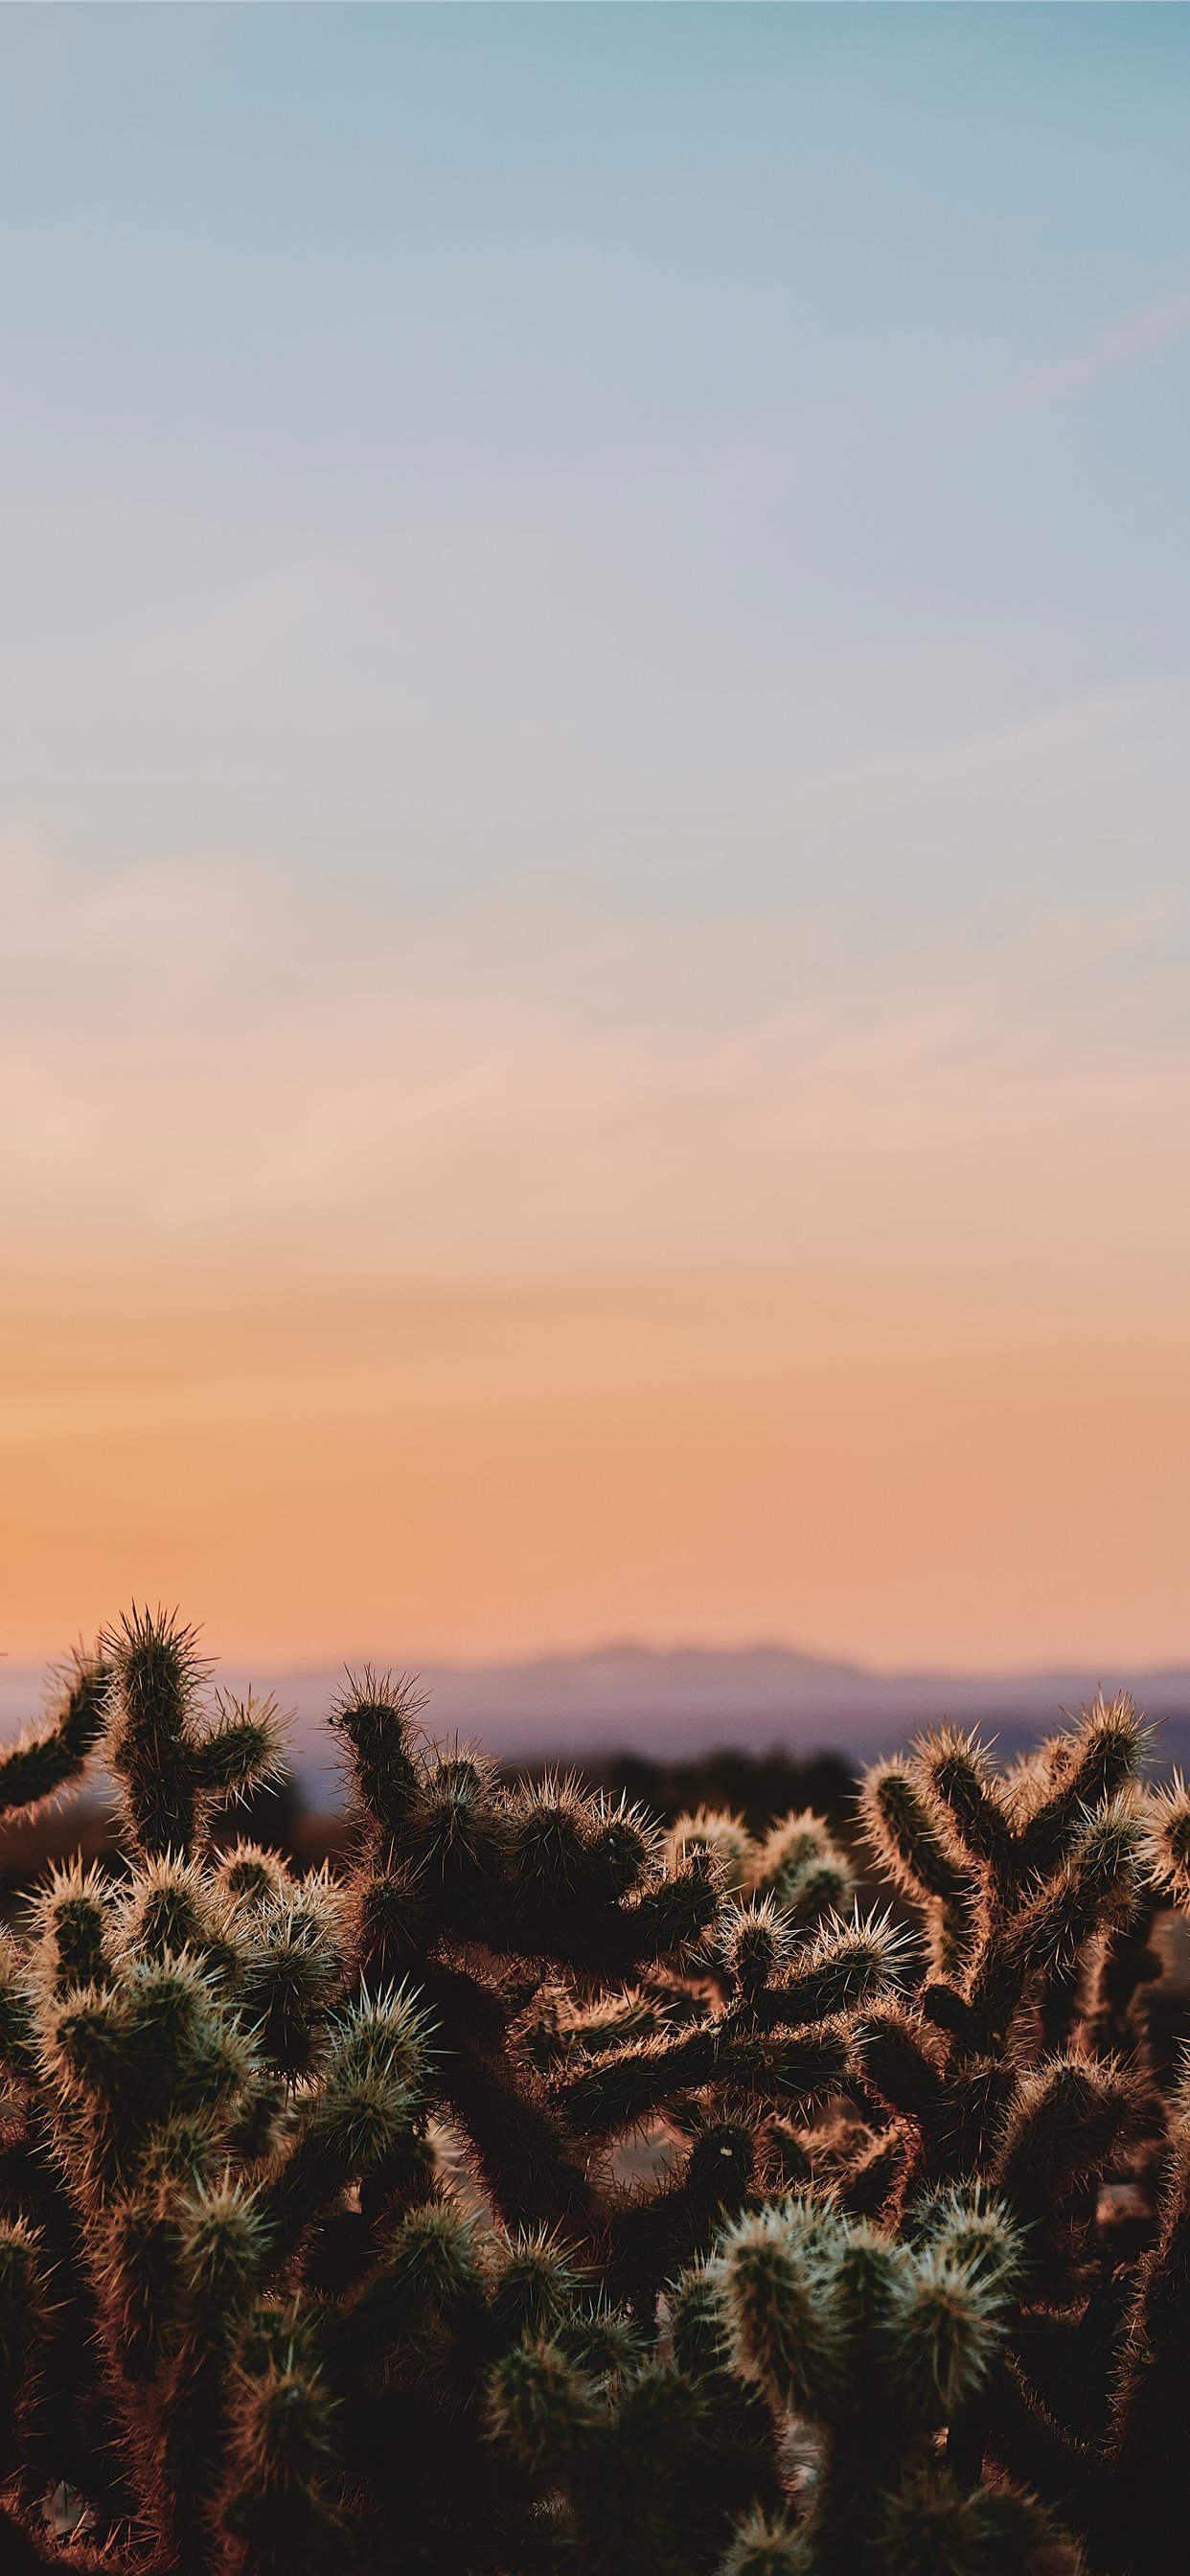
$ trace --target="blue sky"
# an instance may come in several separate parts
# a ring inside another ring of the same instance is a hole
[[[1190,1284],[1187,822],[1190,20],[1169,7],[758,7],[12,7],[0,13],[0,860],[6,1207],[27,1292],[153,1276],[160,1314],[200,1274],[350,1281],[368,1294],[567,1295],[778,1296],[799,1350],[844,1317],[862,1358],[876,1317],[963,1344],[975,1385],[988,1330],[1032,1335],[1019,1385],[1035,1387],[1048,1337],[1089,1335],[1086,1383],[1117,1386],[1169,1336],[1140,1447],[1163,1494],[1185,1391],[1173,1354]],[[1174,1636],[1173,1559],[1110,1627],[1109,1642]],[[862,1646],[861,1598],[827,1589],[790,1611],[802,1635]],[[607,1607],[526,1606],[517,1643],[623,1620]],[[786,1619],[777,1593],[717,1609],[697,1578],[710,1628]],[[1053,1643],[1083,1653],[1079,1582],[1103,1599],[1087,1556]],[[925,1609],[871,1635],[930,1648]],[[754,1463],[737,1465],[740,1526],[763,1507]],[[936,1397],[931,1456],[943,1457],[951,1398]]]
[[[1181,11],[700,8],[60,9],[6,12],[3,177],[8,726],[16,804],[83,868],[111,866],[118,843],[160,852],[162,827],[196,851],[247,829],[299,871],[337,867],[397,910],[505,881],[622,908],[797,905],[805,870],[774,842],[795,784],[908,748],[916,755],[1183,675],[1190,257],[1186,244],[1189,37]],[[936,847],[911,852],[908,909],[982,912]],[[887,882],[889,838],[840,854],[859,900]],[[1064,895],[1069,873],[1053,848],[1041,864]]]

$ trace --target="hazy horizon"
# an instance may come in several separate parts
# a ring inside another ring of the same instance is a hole
[[[0,1646],[29,1662],[140,1598],[177,1600],[224,1658],[294,1669],[365,1651],[483,1663],[608,1636],[803,1639],[875,1668],[1157,1667],[1190,1651],[1185,1575],[1190,1397],[1190,946],[1186,423],[1190,380],[1190,21],[1183,11],[748,7],[6,10],[0,14],[4,617],[0,624],[0,1193]]]
[[[479,1681],[576,1668],[635,1665],[674,1669],[684,1664],[741,1669],[762,1663],[878,1686],[937,1679],[942,1682],[1042,1685],[1083,1678],[1092,1690],[1131,1690],[1135,1682],[1190,1679],[1190,1652],[1145,1665],[1070,1655],[1032,1664],[1007,1661],[975,1664],[929,1662],[881,1664],[772,1635],[729,1640],[696,1635],[660,1637],[612,1635],[558,1645],[540,1644],[519,1655],[416,1658],[402,1651],[400,1640],[288,1663],[236,1649],[220,1651],[200,1628],[196,1639],[199,1662],[206,1667],[210,1687],[278,1687],[288,1681],[333,1681],[366,1669],[393,1674],[444,1674]],[[84,1634],[19,1658],[0,1648],[0,1713],[4,1708],[6,1689],[39,1679],[50,1697],[78,1649],[92,1649],[96,1638]]]
[[[879,1671],[770,1644],[737,1649],[644,1646],[621,1640],[590,1651],[507,1664],[414,1663],[425,1730],[438,1743],[476,1743],[500,1759],[580,1764],[629,1751],[659,1760],[700,1759],[725,1748],[756,1757],[777,1750],[801,1759],[822,1751],[861,1761],[911,1742],[926,1728],[946,1722],[972,1728],[1004,1760],[1099,1698],[1127,1691],[1149,1723],[1150,1759],[1156,1771],[1190,1763],[1190,1658],[1164,1671],[1073,1664],[1030,1672]],[[219,1659],[210,1671],[209,1691],[273,1696],[281,1718],[287,1758],[313,1802],[337,1805],[344,1786],[342,1746],[325,1720],[349,1672],[358,1678],[362,1658],[305,1670]],[[50,1674],[0,1661],[0,1735],[12,1735],[52,1697]],[[410,1660],[399,1653],[377,1659],[379,1670],[410,1674]]]

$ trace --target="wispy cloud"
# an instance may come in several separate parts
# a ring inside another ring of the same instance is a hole
[[[789,819],[816,825],[851,824],[909,808],[927,798],[996,777],[1002,772],[1074,752],[1108,732],[1122,729],[1171,698],[1177,682],[1161,681],[1096,689],[1025,716],[851,760],[845,768],[807,780],[787,799]]]
[[[1017,408],[1035,410],[1078,394],[1124,374],[1167,350],[1190,333],[1190,287],[1183,287],[1146,300],[1115,317],[1082,341],[1019,379],[1012,389]]]
[[[863,1330],[895,1304],[933,1315],[1018,1290],[1025,1245],[1030,1301],[1059,1314],[1095,1299],[1136,1315],[1185,1299],[1184,1142],[1190,1126],[1183,904],[1143,889],[1078,913],[1055,901],[981,947],[938,930],[862,959],[824,938],[811,973],[796,962],[807,935],[797,923],[755,922],[753,948],[779,940],[791,963],[761,1003],[741,924],[725,993],[719,929],[666,924],[657,974],[621,977],[596,920],[578,919],[520,974],[478,928],[372,924],[366,946],[337,943],[333,903],[280,913],[273,952],[269,874],[237,884],[172,865],[79,897],[30,855],[9,870],[16,959],[0,1042],[0,1191],[13,1252],[27,1274],[249,1270],[285,1282],[339,1275],[502,1296],[626,1277],[688,1282],[731,1265],[764,1277],[795,1275],[818,1311],[849,1309]]]

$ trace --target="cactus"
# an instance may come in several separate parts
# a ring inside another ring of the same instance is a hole
[[[273,1774],[280,1737],[272,1705],[220,1701],[191,1631],[136,1610],[72,1666],[54,1718],[0,1766],[9,1809],[50,1797],[98,1760],[120,1811],[119,1865],[50,1871],[0,1955],[0,2394],[0,2552],[12,2567],[102,2567],[111,2576],[391,2576],[987,2576],[1156,2575],[1160,2517],[1185,2516],[1190,2109],[1147,2062],[1144,1993],[1159,1908],[1190,1903],[1188,1793],[1142,1785],[1143,1733],[1127,1707],[1099,1708],[1016,1771],[1000,1774],[972,1741],[943,1733],[868,1775],[861,1806],[874,1861],[891,1882],[897,1914],[857,1910],[858,1863],[808,1814],[754,1837],[734,1814],[698,1812],[671,1829],[566,1777],[509,1787],[478,1754],[429,1742],[413,1686],[364,1671],[329,1713],[352,1780],[354,1846],[338,1870],[297,1876],[277,1853],[211,1836],[219,1809]],[[1099,2184],[1125,2175],[1152,2211],[1148,2245],[1118,2266],[1099,2224]]]
[[[1003,2210],[955,2202],[938,2213],[918,2246],[899,2241],[869,2222],[840,2219],[831,2207],[797,2194],[786,2203],[733,2223],[711,2268],[723,2302],[733,2362],[764,2389],[775,2406],[815,2429],[818,2450],[803,2519],[785,2562],[814,2576],[894,2576],[899,2569],[978,2568],[990,2576],[1080,2564],[1074,2544],[1061,2542],[1042,2506],[1001,2483],[966,2484],[937,2454],[937,2439],[986,2382],[997,2358],[1017,2256],[1013,2230]],[[751,2565],[748,2550],[779,2545],[737,2541],[735,2564]]]

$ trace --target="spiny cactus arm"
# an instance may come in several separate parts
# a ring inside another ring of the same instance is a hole
[[[716,2262],[696,2264],[666,2285],[665,2299],[674,2364],[683,2375],[716,2392],[743,2385],[732,2371],[730,2338]]]
[[[660,1997],[634,1986],[605,1994],[590,2005],[571,2005],[567,1999],[560,2010],[550,2010],[550,1996],[536,2000],[528,2029],[535,2063],[547,2068],[565,2060],[597,2057],[630,2041],[663,2036],[667,2027],[666,2007]]]
[[[594,1931],[589,1959],[575,1957],[574,1965],[589,1967],[609,1982],[625,1982],[658,1963],[687,1958],[719,1919],[720,1897],[709,1858],[696,1851],[674,1874],[647,1888],[634,1899],[609,1907]]]
[[[210,1670],[198,1654],[197,1632],[180,1624],[173,1613],[143,1610],[135,1605],[99,1641],[111,1673],[105,1750],[121,1796],[125,1824],[142,1850],[154,1855],[174,1851],[187,1858],[198,1835],[198,1801],[192,1766],[195,1707]]]
[[[992,2173],[1016,2092],[1017,2071],[1010,2057],[1000,2054],[955,2057],[948,2069],[943,2096],[934,2113],[922,2124],[922,2177],[936,2184],[948,2182],[968,2186]]]
[[[210,2565],[209,2505],[226,2458],[228,2363],[253,2301],[261,2294],[274,2249],[272,2234],[261,2213],[260,2197],[227,2172],[221,2180],[175,2193],[172,2206],[174,2228],[172,2289],[175,2324],[141,2411],[140,2438],[134,2446],[144,2492],[143,2513],[155,2533],[158,2552],[178,2576],[206,2576]]]
[[[125,1960],[116,1986],[75,1989],[42,2021],[43,2070],[78,2186],[90,2194],[137,2183],[159,2143],[181,2124],[180,2143],[191,2123],[206,2127],[252,2089],[256,2071],[250,2046],[221,2011],[218,1994],[200,1962],[185,1954],[156,1961]]]
[[[1005,2281],[988,2265],[962,2259],[951,2243],[936,2240],[918,2255],[888,2316],[887,2335],[890,2381],[906,2422],[931,2432],[950,2424],[959,2410],[988,2379],[1001,2344],[1006,2305]]]
[[[707,2553],[724,2539],[733,2513],[757,2499],[758,2463],[755,2441],[741,2440],[730,2412],[708,2406],[706,2389],[654,2358],[624,2383],[603,2450],[595,2448],[573,2483],[582,2566],[620,2576],[655,2576],[655,2570],[705,2566]]]
[[[759,2039],[729,2036],[724,2042],[720,2062],[720,2080],[763,2104],[795,2102],[806,2108],[821,2102],[847,2084],[852,2062],[849,2024],[842,2016],[794,2029],[785,2029]]]
[[[1130,1923],[1135,1915],[1147,1869],[1148,1839],[1144,1814],[1127,1790],[1082,1811],[1071,1841],[1067,1870],[1081,1891],[1088,1909],[1094,1909],[1096,1929]]]
[[[892,2109],[934,2132],[943,2118],[948,2082],[939,2043],[933,2031],[902,2005],[891,2001],[859,2015],[851,2028],[851,2044],[857,2070],[866,2088]]]
[[[530,2482],[551,2484],[570,2476],[606,2414],[596,2385],[549,2338],[530,2339],[502,2358],[490,2372],[487,2399],[488,2437],[495,2449],[511,2457]]]
[[[940,1830],[935,1803],[924,1791],[906,1757],[895,1756],[872,1765],[862,1779],[859,1804],[860,1818],[869,1846],[887,1877],[906,1895],[923,1905],[932,1899],[950,1905],[964,1899],[971,1877]]]
[[[405,2157],[413,2168],[425,2163],[420,2134],[427,2079],[428,2038],[425,2017],[408,1993],[394,1988],[375,1997],[366,1994],[335,2017],[316,2086],[299,2100],[286,2154],[276,2162],[261,2186],[260,2215],[284,2250],[293,2246],[311,2220],[348,2186]]]
[[[983,2408],[988,2452],[1010,2478],[1046,2496],[1062,2520],[1080,2532],[1105,2532],[1112,2517],[1112,2474],[1106,2453],[1071,2434],[1051,2412],[1011,2351],[989,2386]]]
[[[540,1940],[546,1948],[580,1930],[589,1898],[601,1901],[619,1894],[618,1875],[605,1878],[594,1861],[593,1846],[598,1812],[572,1779],[549,1775],[539,1784],[506,1792],[502,1805],[507,1827],[507,1879],[515,1916],[532,1927],[523,1946],[528,1951]],[[634,1885],[640,1869],[628,1872],[627,1884]]]
[[[715,2576],[817,2576],[818,2565],[811,2540],[806,2533],[784,2519],[762,2514],[751,2514],[737,2528],[725,2557],[720,2562]]]
[[[814,2151],[818,2135],[817,2131],[775,2116],[766,2125],[766,2163],[775,2183],[793,2189],[808,2187],[814,2178]]]
[[[406,1861],[396,1860],[383,1869],[358,1869],[347,1891],[347,1904],[351,1945],[361,1977],[372,1984],[398,1980],[418,1970],[434,1937],[432,1913],[415,1873]]]
[[[1071,2193],[1101,2176],[1117,2153],[1153,2132],[1157,2112],[1146,2082],[1137,2070],[1066,2054],[1043,2062],[1019,2078],[991,2176],[1016,2218],[1026,2226],[1042,2224]]]
[[[527,2339],[563,2336],[590,2302],[596,2276],[571,2243],[548,2229],[539,2227],[500,2232],[493,2254],[489,2254],[489,2298],[488,2337],[490,2350],[495,2357]]]
[[[721,1993],[734,2000],[738,2015],[743,2016],[787,1966],[797,1938],[793,1926],[770,1896],[749,1899],[724,1910],[710,1955],[709,1973],[714,1977]]]
[[[34,2501],[59,2479],[92,2502],[106,2525],[125,2525],[135,2505],[108,2442],[101,2390],[111,2372],[98,2330],[95,2298],[81,2229],[61,2163],[35,2092],[28,2097],[28,2116],[7,2123],[0,2155],[0,2204],[10,2217],[23,2216],[43,2251],[48,2284],[47,2330],[29,2392],[37,2401],[23,2410],[21,2426],[20,2496],[39,2525]]]
[[[48,1998],[64,1996],[73,1986],[103,1986],[111,1983],[112,1884],[97,1867],[85,1868],[78,1861],[52,1870],[47,1885],[38,1891],[30,1914],[25,1940],[35,1987]]]
[[[936,1802],[927,1796],[905,1757],[895,1756],[870,1767],[860,1787],[860,1821],[870,1851],[886,1877],[923,1912],[934,1974],[947,1978],[960,1978],[968,1971],[986,1931],[986,1884],[982,1870],[958,1859],[941,1829]]]
[[[33,1809],[81,1777],[102,1736],[106,1720],[107,1670],[100,1656],[74,1655],[66,1674],[57,1707],[49,1718],[0,1756],[0,1816],[14,1811]]]
[[[233,1903],[222,1881],[213,1879],[195,1863],[167,1853],[132,1871],[116,1890],[108,1889],[110,1920],[107,1945],[120,1962],[159,1963],[188,1954],[224,1995],[236,1982],[239,1964]]]
[[[106,1754],[120,1793],[126,1826],[147,1855],[190,1857],[208,1808],[273,1775],[279,1759],[279,1737],[273,1704],[218,1705],[213,1729],[207,1725],[202,1700],[210,1669],[198,1654],[196,1633],[167,1612],[134,1608],[101,1638],[101,1648],[112,1675],[107,1701]]]
[[[419,1791],[384,1847],[387,1860],[402,1860],[412,1873],[429,1922],[448,1938],[505,1946],[510,1828],[494,1765],[476,1752],[453,1754],[432,1753],[421,1759]]]
[[[743,2217],[725,2232],[720,2249],[708,2269],[719,2298],[733,2364],[745,2377],[757,2379],[778,2407],[820,2424],[830,2420],[850,2382],[850,2365],[845,2328],[834,2292],[832,2257],[836,2255],[842,2231],[837,2222],[806,2204],[790,2203]]]
[[[90,2267],[97,2300],[106,2364],[118,2380],[142,2384],[156,2377],[177,2328],[180,2294],[178,2192],[168,2185],[155,2184],[113,2199],[87,2230]]]
[[[283,1766],[279,1714],[274,1698],[257,1701],[251,1693],[243,1702],[216,1698],[217,1719],[209,1732],[195,1743],[191,1756],[192,1776],[199,1791],[223,1802],[279,1776]]]
[[[963,2187],[941,2186],[924,2193],[905,2213],[904,2233],[914,2249],[927,2249],[962,2267],[977,2281],[990,2287],[1002,2301],[1019,2285],[1024,2268],[1020,2233],[1005,2199],[997,2192],[979,2183]]]
[[[777,1883],[759,1892],[770,1892],[789,1923],[802,1931],[810,1931],[833,1915],[839,1914],[854,1899],[856,1883],[854,1868],[840,1853],[831,1858],[808,1863],[794,1875],[782,1873]]]
[[[1143,1821],[1129,1798],[1121,1795],[1084,1814],[1068,1843],[1067,1856],[1059,1872],[1016,1914],[997,1913],[969,1988],[968,1999],[979,2046],[1002,2045],[1018,2011],[1040,1995],[1043,2008],[1047,1986],[1071,1987],[1084,1946],[1099,1932],[1129,1924],[1139,1904],[1147,1840]]]
[[[1148,1874],[1152,1885],[1167,1901],[1190,1911],[1190,1785],[1179,1768],[1174,1770],[1168,1782],[1151,1796],[1146,1811],[1148,1850]]]
[[[300,1887],[290,1882],[290,1893],[280,1900],[270,1899],[255,1908],[253,1919],[241,1932],[237,1955],[236,2004],[241,2020],[253,2031],[257,2047],[270,2065],[291,2081],[307,2073],[320,2052],[328,2015],[341,1996],[348,1974],[348,1954],[341,1908],[334,1890],[323,1880]]]
[[[545,2225],[585,2239],[599,2234],[603,2223],[602,2199],[560,2109],[528,2058],[518,2059],[509,2047],[509,2012],[504,1998],[490,1980],[463,1969],[430,1967],[421,1987],[438,2032],[433,2088],[466,2139],[485,2191],[506,2226]]]
[[[672,2367],[662,2352],[629,2379],[616,2423],[614,2468],[627,2477],[629,2531],[637,2545],[628,2562],[648,2576],[660,2565],[703,2571],[724,2546],[740,2516],[766,2513],[780,2521],[789,2485],[781,2464],[782,2423],[756,2381],[741,2379],[731,2368],[719,2304],[703,2270],[668,2286],[665,2299],[672,2319]]]
[[[612,2308],[602,2297],[594,2306],[584,2305],[558,2327],[555,2338],[568,2359],[603,2388],[611,2399],[629,2376],[640,2368],[646,2349],[646,2338],[639,2324],[620,2306]]]
[[[865,1921],[828,1923],[814,1941],[797,1950],[756,1993],[746,1994],[739,2016],[760,2030],[798,2026],[833,2017],[896,1994],[913,1951],[910,1937],[885,1916],[872,1915]]]
[[[931,1969],[937,1977],[962,1983],[969,1975],[988,1931],[986,1888],[973,1870],[960,1897],[951,1903],[931,1899],[924,1908],[924,1926]]]
[[[623,1901],[639,1895],[647,1883],[657,1881],[660,1831],[639,1809],[622,1800],[613,1806],[585,1795],[575,1779],[550,1777],[534,1787],[504,1793],[502,1804],[508,1831],[503,1892],[506,1914],[506,1946],[521,1956],[548,1959],[598,1973],[606,1965],[608,1938],[614,1938]]]
[[[343,2546],[338,2406],[326,2378],[304,2338],[295,2335],[287,2347],[255,2369],[242,2364],[235,2383],[226,2483],[217,2512],[226,2539],[224,2560],[230,2576],[291,2576],[295,2567],[311,2573],[342,2563]]]
[[[753,1898],[771,1898],[792,1925],[809,1928],[830,1914],[840,1912],[854,1894],[855,1877],[851,1862],[836,1844],[823,1819],[808,1811],[787,1815],[773,1825],[757,1851],[746,1883]]]
[[[560,1905],[553,1900],[533,1904],[506,1888],[485,1915],[485,1938],[508,1957],[575,1973],[582,1981],[614,1986],[630,1982],[670,1961],[678,1966],[701,1955],[699,1944],[718,1919],[719,1899],[701,1863],[675,1879],[648,1886],[622,1902],[599,1893],[580,1905]],[[470,1938],[471,1927],[459,1927]]]
[[[1186,2424],[1190,2398],[1190,2113],[1183,2102],[1174,2131],[1157,2237],[1140,2264],[1112,2405],[1112,2442],[1125,2518],[1134,2525],[1145,2515],[1157,2530],[1181,2523],[1190,2507],[1190,2460],[1187,2455]],[[1137,2564],[1147,2570],[1156,2560],[1143,2544]]]
[[[659,1820],[647,1807],[624,1792],[617,1794],[601,1790],[589,1800],[594,1818],[592,1846],[600,1878],[620,1895],[641,1883],[642,1877],[656,1870],[664,1873],[666,1836]]]
[[[0,2217],[0,2482],[7,2478],[18,2460],[28,2419],[36,2410],[42,2360],[52,2327],[52,2293],[44,2249],[35,2230],[21,2217]]]
[[[782,2416],[754,2376],[743,2377],[732,2367],[731,2348],[720,2288],[705,2264],[666,2285],[665,2300],[669,2312],[673,2362],[677,2377],[695,2393],[697,2446],[686,2467],[697,2499],[713,2508],[703,2519],[707,2547],[724,2525],[749,2509],[780,2517],[788,2496],[787,2466],[782,2459],[785,2428]]]
[[[1152,1939],[1159,1910],[1155,1898],[1141,1897],[1132,1921],[1108,1931],[1094,1944],[1086,1968],[1082,2001],[1084,2033],[1098,2054],[1125,2053],[1144,2044],[1144,2010],[1140,1991],[1162,1975],[1163,1960]]]
[[[133,2052],[130,2043],[125,1995],[97,1987],[72,1988],[55,2011],[42,2013],[39,2040],[40,2071],[51,2087],[55,2105],[67,2110],[83,2106],[98,2120],[110,2114],[123,2088],[132,2082]]]
[[[849,2064],[848,2033],[843,2022],[824,2022],[770,2036],[733,2032],[709,2023],[683,2036],[640,2043],[613,2052],[572,2074],[566,2072],[554,2080],[552,2092],[569,2124],[582,2133],[610,2137],[654,2115],[674,2095],[721,2083],[764,2098],[792,2098],[809,2103],[841,2085]]]
[[[931,1979],[918,1991],[917,2004],[923,2020],[939,2031],[958,2041],[963,2051],[970,2052],[978,2048],[983,2025],[962,1993],[945,1979]]]
[[[866,2135],[851,2158],[840,2166],[834,2185],[837,2206],[848,2216],[881,2220],[895,2215],[914,2171],[918,2152],[916,2135],[910,2126],[895,2118],[882,2129]]]
[[[226,2345],[248,2304],[259,2295],[276,2249],[262,2193],[229,2174],[210,2186],[200,2185],[183,2195],[177,2205],[177,2292],[188,2330],[205,2345]]]
[[[922,1998],[922,2009],[933,2023],[956,2038],[963,2054],[1006,2055],[1008,2037],[1014,2026],[1034,2013],[1039,1986],[1055,1987],[1060,1980],[1068,1985],[1080,1944],[1074,1925],[1076,1908],[1090,1937],[1092,1915],[1070,1883],[1059,1892],[1049,1888],[1021,1915],[1012,1916],[997,1908],[968,1982],[968,1993],[954,2002],[944,1985],[933,1984]]]
[[[394,1677],[366,1667],[357,1675],[348,1674],[344,1690],[333,1704],[327,1721],[343,1742],[350,1771],[362,1808],[384,1852],[402,1851],[410,1816],[422,1796],[422,1777],[417,1756],[418,1723],[427,1701],[412,1675]]]
[[[387,1839],[389,1866],[373,1878],[365,1906],[365,1951],[392,1956],[395,1941],[415,1952],[433,1923],[463,1939],[479,1934],[523,1952],[555,1957],[614,1984],[638,1966],[686,1949],[714,1920],[719,1899],[703,1862],[692,1863],[676,1878],[639,1888],[656,1840],[631,1811],[598,1809],[564,1782],[510,1799],[497,1791],[486,1765],[460,1760],[411,1768],[403,1783],[404,1806]],[[530,2068],[510,2061],[507,2010],[481,1977],[428,1964],[421,1976],[442,2024],[443,2052],[438,2088],[471,2139],[486,2182],[504,2216],[591,2225],[592,2192]],[[364,1705],[337,1711],[338,1722],[372,1755],[392,1737],[393,1711],[380,1724],[373,1695]],[[392,1903],[385,1902],[395,1869],[401,1880]]]
[[[1021,1864],[1017,1837],[976,1736],[945,1726],[922,1737],[914,1748],[917,1774],[944,1817],[958,1847],[973,1863],[989,1871],[998,1884],[1012,1886]]]
[[[1099,1698],[1077,1726],[1050,1746],[1050,1767],[1055,1785],[1040,1799],[1018,1829],[1023,1870],[1046,1876],[1060,1863],[1070,1833],[1084,1813],[1124,1793],[1139,1780],[1146,1747],[1146,1730],[1131,1700],[1124,1694],[1109,1703]]]
[[[484,2279],[477,2256],[474,2220],[456,2202],[430,2201],[410,2211],[391,2232],[377,2262],[358,2292],[327,2321],[328,2352],[336,2385],[354,2388],[395,2378],[432,2379],[445,2347],[463,2346],[478,2367],[487,2317]]]
[[[715,1882],[725,1893],[741,1895],[751,1890],[759,1856],[757,1847],[742,1817],[725,1808],[713,1809],[705,1806],[679,1815],[666,1836],[667,1873],[676,1876],[695,1855],[702,1856],[711,1863]]]
[[[196,1632],[181,1625],[174,1614],[134,1607],[101,1638],[101,1649],[112,1676],[106,1703],[106,1754],[121,1797],[126,1825],[140,1848],[151,1857],[190,1857],[209,1808],[276,1774],[281,1742],[274,1704],[216,1702],[215,1725],[208,1725],[202,1701],[210,1670],[198,1653]]]
[[[7,1931],[0,1927],[0,2068],[23,2084],[35,2078],[40,2066],[39,2034],[33,1999],[22,1971],[21,1959]]]
[[[269,1901],[280,1902],[296,1893],[296,1884],[280,1855],[251,1840],[239,1839],[233,1844],[210,1855],[210,1865],[215,1883],[238,1908],[249,1908]]]
[[[884,2576],[965,2576],[1053,2576],[1085,2576],[1085,2561],[1077,2538],[1055,2526],[1037,2499],[1002,2486],[978,2485],[968,2491],[934,2461],[914,2460],[891,2489],[880,2496],[872,2530],[872,2565]]]

